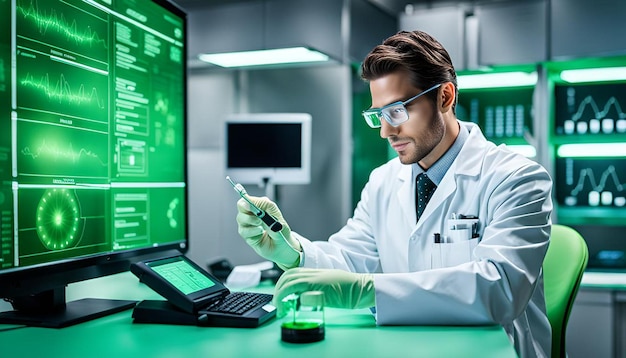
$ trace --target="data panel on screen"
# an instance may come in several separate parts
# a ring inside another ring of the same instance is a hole
[[[556,194],[558,203],[564,207],[607,208],[626,208],[626,159],[620,158],[557,158],[556,165]]]
[[[463,90],[459,96],[459,115],[461,119],[479,124],[488,139],[498,142],[506,142],[511,139],[523,139],[527,133],[533,133],[532,122],[532,104],[533,88],[499,88],[495,89]]]
[[[598,135],[608,137],[626,134],[626,84],[612,83],[606,84],[555,85],[555,134],[566,136],[581,136]]]
[[[0,42],[0,217],[2,226],[0,268],[5,270],[93,255],[184,242],[186,237],[185,216],[185,102],[184,95],[185,57],[183,20],[152,1],[122,0],[12,0],[0,0],[2,38]]]

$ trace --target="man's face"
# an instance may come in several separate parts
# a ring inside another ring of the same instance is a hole
[[[435,147],[442,141],[445,133],[445,126],[442,114],[437,110],[438,106],[433,104],[425,95],[406,105],[409,116],[408,121],[401,124],[396,128],[383,119],[380,130],[380,136],[388,140],[393,149],[397,152],[401,163],[410,164],[419,162],[432,152]],[[372,108],[379,108],[397,101],[404,101],[422,92],[426,88],[416,88],[411,84],[408,74],[401,72],[395,72],[370,82],[370,87],[372,98]]]

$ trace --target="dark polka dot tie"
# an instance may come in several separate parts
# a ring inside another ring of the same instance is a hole
[[[422,173],[417,176],[416,181],[416,207],[417,219],[419,219],[432,195],[437,187],[428,177],[426,173]]]

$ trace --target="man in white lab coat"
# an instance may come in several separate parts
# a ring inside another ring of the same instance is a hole
[[[370,83],[373,107],[363,112],[365,121],[387,140],[399,155],[373,171],[352,217],[342,229],[325,241],[311,241],[291,231],[275,204],[266,198],[250,198],[254,203],[274,216],[284,225],[278,233],[267,230],[242,199],[238,203],[239,234],[261,255],[287,270],[276,284],[275,302],[291,293],[312,290],[324,291],[327,306],[346,308],[375,307],[377,323],[381,325],[449,325],[502,324],[521,357],[548,357],[551,347],[551,329],[546,313],[541,266],[548,246],[551,222],[551,178],[540,165],[501,146],[488,142],[477,125],[458,121],[455,114],[457,95],[456,75],[448,53],[434,38],[420,31],[400,32],[372,50],[362,64],[362,77]],[[431,201],[416,192],[416,178],[424,172],[432,184],[425,190],[432,193]]]

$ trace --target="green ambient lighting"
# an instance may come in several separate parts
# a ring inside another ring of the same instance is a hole
[[[605,68],[595,68],[585,69],[565,70],[561,72],[560,76],[562,80],[571,83],[594,82],[611,81],[626,80],[626,67],[609,67]]]
[[[489,73],[482,74],[462,75],[457,76],[458,89],[498,88],[501,87],[511,87],[534,86],[537,82],[537,72],[523,72],[517,71],[515,72]]]
[[[302,47],[289,48],[265,50],[236,52],[213,54],[202,54],[198,56],[200,60],[220,66],[229,68],[236,67],[240,67],[281,64],[299,63],[322,62],[330,60],[328,56],[317,51]]]
[[[560,157],[626,157],[626,143],[589,143],[587,144],[565,144],[558,147],[557,154]]]
[[[534,146],[530,145],[507,145],[507,149],[508,148],[512,151],[520,154],[528,158],[532,158],[536,157],[536,150]]]

